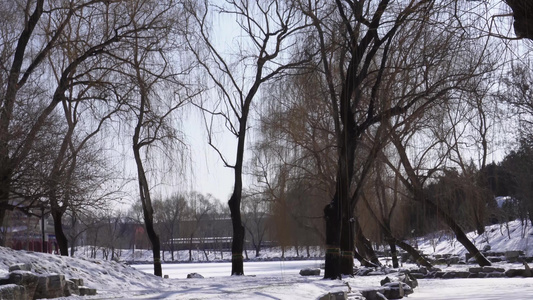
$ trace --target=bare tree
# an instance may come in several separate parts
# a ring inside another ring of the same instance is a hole
[[[161,229],[160,231],[166,242],[171,253],[171,261],[175,260],[174,253],[176,249],[175,240],[178,236],[180,231],[180,224],[184,219],[185,212],[188,208],[188,205],[184,196],[179,194],[175,194],[163,200],[155,201],[153,202],[155,216],[154,217],[157,221],[161,223]]]
[[[312,22],[316,29],[315,38],[316,44],[321,54],[320,68],[324,75],[335,128],[338,152],[335,194],[330,204],[325,207],[324,211],[326,222],[326,245],[327,245],[325,278],[338,278],[341,273],[351,274],[353,263],[353,234],[352,229],[353,211],[359,198],[365,178],[371,164],[373,153],[367,160],[362,162],[356,184],[352,185],[354,179],[356,160],[356,152],[362,135],[376,124],[394,116],[407,112],[409,108],[416,104],[421,99],[415,97],[408,101],[381,102],[386,99],[381,97],[381,83],[389,78],[388,62],[392,46],[400,42],[396,37],[396,32],[408,29],[410,24],[425,24],[419,20],[426,20],[433,7],[433,1],[413,1],[401,4],[382,1],[375,3],[368,3],[348,1],[336,1],[334,5],[319,5],[315,3],[302,4],[302,9]],[[342,28],[340,36],[337,28]]]
[[[259,195],[248,195],[243,198],[243,224],[250,236],[252,245],[255,250],[255,256],[258,257],[266,236],[268,226],[267,223],[269,211],[269,203]]]
[[[192,261],[192,257],[193,243],[195,238],[200,239],[203,237],[197,235],[198,233],[206,235],[205,221],[209,218],[209,214],[212,212],[214,207],[209,198],[201,194],[195,192],[191,192],[186,199],[188,206],[186,213],[189,225],[184,230],[186,235],[189,240],[189,261]]]
[[[235,27],[242,32],[239,54],[236,62],[225,56],[223,50],[214,42],[208,31],[208,20],[209,10],[214,7],[205,1],[202,6],[189,2],[189,11],[191,15],[191,25],[198,29],[198,40],[207,52],[205,58],[191,36],[189,44],[201,65],[205,70],[215,87],[221,100],[213,105],[213,110],[204,105],[203,110],[210,113],[212,117],[221,117],[225,125],[237,140],[234,164],[228,161],[213,141],[212,130],[213,123],[208,124],[210,144],[220,156],[225,166],[234,169],[234,185],[233,192],[228,203],[233,224],[232,265],[231,275],[243,275],[243,251],[245,230],[242,223],[241,206],[243,183],[242,178],[247,128],[253,100],[259,96],[258,92],[262,84],[279,77],[289,70],[298,66],[308,58],[304,55],[295,55],[296,61],[287,56],[295,45],[294,36],[306,26],[301,21],[297,11],[291,7],[289,2],[281,1],[271,1],[262,2],[229,0],[221,7],[214,6],[215,11],[236,19]]]
[[[11,66],[3,65],[9,71],[2,89],[2,101],[0,115],[0,196],[0,223],[6,210],[14,207],[8,202],[12,193],[13,174],[28,157],[35,145],[36,138],[51,115],[60,103],[85,100],[101,99],[103,95],[94,94],[86,95],[80,99],[75,99],[74,95],[91,87],[95,80],[101,79],[101,73],[96,74],[90,69],[100,62],[103,57],[108,58],[121,51],[120,46],[136,32],[149,30],[149,20],[136,21],[145,23],[134,28],[131,18],[141,18],[133,11],[135,7],[124,1],[80,1],[76,2],[48,1],[28,1],[21,5],[14,5],[15,10],[14,15],[20,17],[22,26],[13,26],[14,30],[20,30],[20,34],[8,33],[15,38],[5,45],[15,48],[5,50],[6,55],[13,55],[6,60],[2,60],[3,64],[11,62]],[[21,105],[33,104],[38,108],[34,117],[24,130],[13,125],[21,124],[16,122],[24,114],[18,115],[25,110]],[[52,65],[47,63],[51,57],[58,58],[63,57],[65,63]],[[57,76],[57,83],[49,83],[50,76],[40,76],[48,72]],[[44,90],[48,86],[53,86],[52,91]],[[106,66],[100,65],[101,70],[106,70]],[[64,148],[69,146],[65,139]],[[114,68],[108,64],[108,71]],[[1,8],[7,8],[3,3]],[[126,17],[114,17],[119,15]]]

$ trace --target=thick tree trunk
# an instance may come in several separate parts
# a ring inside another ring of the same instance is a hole
[[[247,127],[247,119],[252,99],[259,87],[260,82],[256,82],[245,99],[245,103],[242,109],[242,115],[239,121],[239,130],[236,157],[234,168],[234,187],[233,192],[228,203],[232,224],[233,231],[232,250],[232,268],[231,275],[244,275],[243,260],[243,255],[245,233],[245,229],[242,222],[241,211],[242,189],[242,172],[244,157],[245,142]],[[262,66],[258,66],[258,68],[262,68]]]
[[[332,202],[324,208],[324,214],[326,225],[326,244],[325,267],[324,279],[339,279],[341,274],[340,269],[341,256],[340,249],[340,210],[335,196]]]
[[[340,264],[340,270],[341,274],[346,275],[353,275],[354,259],[354,232],[353,223],[348,216],[344,215],[342,219],[341,233],[340,244],[341,251]]]
[[[54,230],[56,237],[61,256],[68,256],[68,240],[63,230],[62,221],[63,214],[60,210],[56,210],[51,212],[54,222]]]
[[[230,210],[231,215],[233,232],[232,249],[232,268],[231,275],[244,275],[243,266],[243,254],[245,229],[242,223],[240,211],[240,197],[236,197],[235,192],[234,193],[228,202]]]

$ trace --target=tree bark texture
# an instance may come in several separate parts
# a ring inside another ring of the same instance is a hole
[[[354,259],[354,236],[353,219],[343,215],[342,221],[340,243],[341,247],[340,270],[341,274],[346,275],[353,275]]]

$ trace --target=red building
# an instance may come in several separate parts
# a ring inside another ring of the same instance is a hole
[[[38,216],[29,216],[18,210],[14,210],[7,214],[7,222],[8,226],[2,229],[2,238],[6,241],[5,246],[17,250],[23,250],[39,252],[58,253],[58,248],[53,229],[53,220],[49,214],[45,214],[44,219]],[[43,245],[43,239],[44,241],[44,248]]]

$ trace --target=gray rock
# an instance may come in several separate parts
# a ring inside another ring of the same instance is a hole
[[[432,272],[431,274],[433,278],[443,278],[443,277],[446,272],[440,271],[434,271],[436,272]]]
[[[382,286],[386,284],[391,282],[391,280],[388,276],[386,277],[380,281],[380,285]]]
[[[410,274],[406,274],[399,276],[399,280],[404,283],[411,287],[413,289],[417,287],[418,287],[418,280]]]
[[[483,271],[483,268],[479,267],[472,267],[467,270],[471,273],[478,273]]]
[[[31,299],[33,298],[29,298],[27,294],[24,286],[20,286],[15,284],[7,284],[5,285],[1,285],[0,288],[0,299],[5,300],[24,300]]]
[[[63,295],[66,283],[64,276],[64,275],[59,274],[55,274],[53,275],[49,275],[48,290],[48,297],[46,298],[53,298],[62,297]]]
[[[442,264],[447,264],[448,262],[448,260],[444,258],[437,258],[439,259],[435,259],[434,262],[435,264],[444,265]]]
[[[458,264],[460,260],[461,259],[457,256],[450,256],[447,260],[447,262],[448,266],[450,264]]]
[[[18,263],[20,264],[16,264],[9,267],[9,272],[18,271],[16,270],[27,271],[31,271],[32,265],[28,263]]]
[[[366,275],[371,276],[382,275],[386,275],[386,273],[382,271],[374,271],[370,272]]]
[[[509,261],[511,260],[516,261],[519,257],[524,255],[523,251],[507,251],[503,254],[505,255],[505,259]]]
[[[388,300],[382,293],[378,292],[376,292],[376,298],[374,299],[379,300]]]
[[[463,271],[459,271],[455,272],[456,274],[456,278],[469,278],[467,277],[471,274],[469,272]]]
[[[402,282],[390,282],[392,283],[388,283],[383,286],[385,289],[383,295],[388,299],[398,299],[403,298],[403,297],[413,293],[413,291],[411,287],[406,284]]]
[[[27,271],[17,271],[12,271],[9,275],[9,283],[14,284],[25,287],[25,292],[29,299],[33,299],[35,294],[39,279],[36,275],[31,272]]]
[[[80,286],[82,287],[79,287],[80,296],[87,296],[96,295],[97,292],[96,289],[90,288],[84,286]]]
[[[500,262],[504,260],[502,257],[496,256],[490,256],[492,257],[487,257],[488,260],[493,263]]]
[[[384,295],[385,292],[385,288],[372,288],[370,289],[365,289],[361,291],[362,296],[365,297],[366,300],[378,300],[387,299]]]
[[[502,272],[502,273],[506,271],[502,268],[498,268],[489,266],[484,266],[482,269],[483,272],[485,273],[498,272]]]
[[[449,279],[456,278],[456,272],[452,271],[448,272],[445,272],[442,276],[441,278],[445,279]]]
[[[348,292],[346,297],[350,300],[366,300],[364,296],[358,291],[350,291],[352,292]]]
[[[426,277],[427,276],[421,273],[418,273],[414,272],[409,274],[411,275],[411,276],[416,279],[422,279]]]
[[[319,268],[314,269],[312,268],[308,268],[304,269],[301,269],[299,273],[302,276],[319,276],[321,271],[320,270]]]
[[[525,269],[509,269],[505,272],[505,276],[508,277],[526,277],[525,274]]]
[[[362,268],[358,270],[356,274],[358,276],[366,276],[374,270],[371,268]]]
[[[38,277],[38,283],[35,295],[34,297],[38,299],[42,298],[46,298],[47,293],[48,289],[48,285],[49,279],[47,276],[43,275]]]
[[[187,275],[187,278],[204,278],[203,276],[197,273],[191,273]]]
[[[338,291],[340,292],[334,292],[326,294],[318,298],[320,300],[345,300],[347,299],[347,295],[346,292],[342,291]]]
[[[64,296],[65,287],[66,283],[64,275],[56,274],[40,276],[38,278],[38,283],[35,295],[35,298],[56,298]]]
[[[79,295],[80,293],[79,289],[79,285],[74,282],[75,281],[70,280],[66,280],[65,283],[64,292],[64,296],[69,297],[67,296],[75,295]]]
[[[487,278],[498,278],[505,277],[505,276],[504,272],[492,272],[487,274]]]
[[[84,286],[84,280],[80,278],[73,278],[69,279],[69,280],[75,283],[78,287],[80,286]]]

